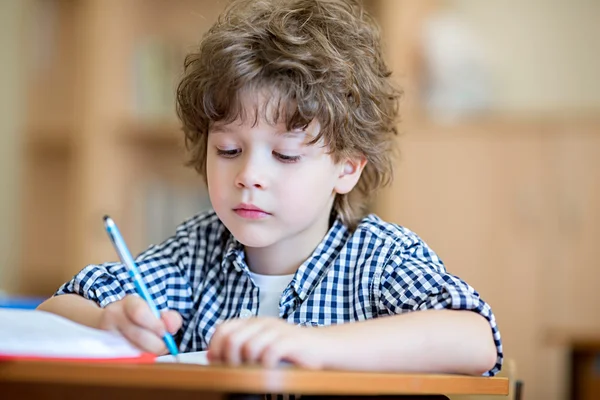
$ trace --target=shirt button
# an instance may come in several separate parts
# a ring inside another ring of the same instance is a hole
[[[253,312],[251,310],[245,309],[240,312],[239,318],[249,318],[254,316]]]

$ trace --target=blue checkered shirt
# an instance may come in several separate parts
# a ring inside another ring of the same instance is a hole
[[[291,323],[310,326],[323,326],[363,320],[427,309],[448,309],[471,310],[480,314],[488,320],[497,349],[497,364],[484,375],[491,376],[500,370],[503,357],[500,335],[491,309],[468,284],[447,272],[441,260],[416,234],[403,227],[383,221],[375,215],[367,215],[352,233],[338,218],[312,254],[299,268],[294,277],[283,293],[280,303],[280,317]],[[240,317],[240,313],[257,315],[259,306],[259,289],[252,280],[242,246],[230,233],[213,211],[206,211],[180,224],[173,236],[157,246],[152,246],[136,258],[139,269],[159,309],[177,310],[183,316],[183,325],[176,337],[181,352],[206,350],[217,325],[225,320]],[[121,263],[106,263],[99,265],[89,265],[58,289],[57,294],[75,293],[94,301],[102,307],[136,292],[126,268]]]

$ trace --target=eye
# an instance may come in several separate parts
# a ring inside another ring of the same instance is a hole
[[[273,152],[273,155],[282,162],[287,163],[294,163],[300,161],[301,157],[302,156],[293,156],[281,154],[282,153]]]
[[[241,149],[224,150],[220,149],[217,148],[217,155],[226,158],[232,158],[236,157],[240,152],[241,154]]]

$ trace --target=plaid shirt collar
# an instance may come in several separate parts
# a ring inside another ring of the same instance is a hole
[[[335,218],[332,225],[324,237],[308,259],[303,262],[295,274],[290,286],[297,297],[300,301],[304,301],[324,277],[348,239],[351,233],[339,217]],[[249,274],[250,270],[246,262],[246,256],[244,250],[244,246],[227,230],[227,234],[221,266],[225,272],[231,268]],[[283,295],[284,298],[290,296],[287,290]]]

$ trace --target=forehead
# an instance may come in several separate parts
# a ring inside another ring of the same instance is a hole
[[[220,121],[216,122],[210,127],[209,132],[213,134],[233,134],[245,132],[252,130],[268,131],[270,133],[292,138],[303,137],[315,137],[320,132],[320,123],[316,120],[311,121],[306,127],[291,129],[287,128],[285,121],[281,121],[274,123],[267,121],[264,118],[260,117],[255,120],[243,119],[237,119],[231,122]]]
[[[260,122],[266,122],[271,125],[277,125],[282,122],[295,127],[306,126],[314,116],[308,116],[299,112],[298,105],[294,98],[294,94],[289,91],[271,84],[255,82],[233,92],[224,91],[212,101],[209,99],[208,103],[216,105],[214,109],[208,111],[211,126],[239,122],[243,124],[249,123],[254,125]]]
[[[232,103],[225,118],[211,122],[209,128],[210,133],[235,133],[241,130],[256,129],[266,130],[286,136],[294,137],[301,135],[317,136],[320,131],[320,125],[317,119],[307,121],[301,118],[294,118],[298,105],[292,100],[286,98],[275,89],[266,89],[254,90],[246,89],[238,94]],[[291,119],[299,119],[294,121]]]

